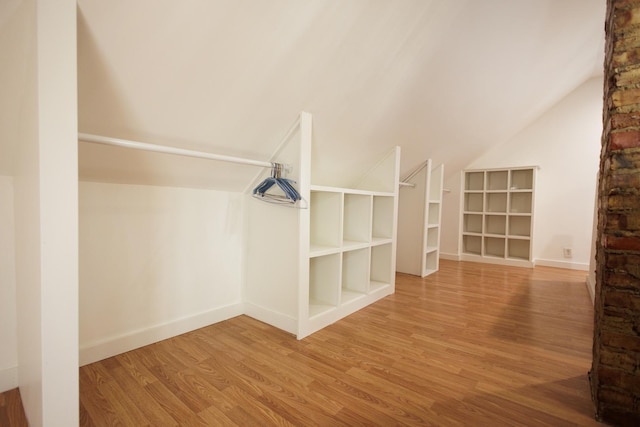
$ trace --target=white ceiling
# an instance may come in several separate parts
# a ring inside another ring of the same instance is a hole
[[[492,146],[506,140],[585,81],[602,72],[605,0],[267,0],[109,0],[78,0],[79,131],[264,160],[269,158],[301,109],[314,114],[313,179],[316,184],[349,185],[394,145],[401,145],[404,172],[427,158],[444,163],[450,172],[461,168]],[[80,147],[80,172],[83,179],[243,190],[256,172],[254,168],[152,154],[82,143]]]

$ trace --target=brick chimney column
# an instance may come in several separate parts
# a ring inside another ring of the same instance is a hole
[[[601,155],[598,203],[598,224],[593,365],[590,373],[592,394],[598,419],[619,426],[640,426],[640,0],[607,0],[606,39],[602,150]]]

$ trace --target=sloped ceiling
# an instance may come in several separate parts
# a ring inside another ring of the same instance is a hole
[[[517,132],[587,79],[602,73],[605,0],[391,0],[180,0],[78,0],[79,132],[118,137],[267,161],[301,109],[314,114],[313,183],[349,186],[394,145],[402,146],[402,168],[405,172],[428,157],[457,171],[479,155]],[[242,191],[257,171],[252,168],[82,143],[79,150],[81,179],[201,187]]]

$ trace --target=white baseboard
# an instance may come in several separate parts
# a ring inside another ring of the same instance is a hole
[[[286,315],[249,302],[244,302],[244,314],[250,317],[295,335],[297,334],[298,323],[296,319]]]
[[[79,358],[80,366],[88,364],[166,339],[235,317],[243,313],[243,303],[237,303],[166,323],[135,331],[122,335],[80,345]]]
[[[18,370],[17,366],[9,368],[0,369],[0,393],[13,389],[18,387]]]
[[[567,269],[583,271],[589,271],[589,263],[579,263],[567,261],[563,261],[540,259],[535,259],[535,265]]]
[[[586,285],[590,295],[592,304],[596,303],[595,302],[595,278],[592,274],[588,274],[586,280]]]
[[[446,253],[440,252],[439,254],[439,258],[441,259],[457,261],[461,261],[461,257],[459,254],[451,253]]]

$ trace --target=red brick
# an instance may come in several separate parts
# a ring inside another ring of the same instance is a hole
[[[619,150],[627,148],[631,148],[640,147],[640,130],[627,130],[629,131],[616,132],[610,134],[610,146],[612,150]]]
[[[640,251],[640,237],[636,236],[632,237],[622,237],[607,235],[609,236],[605,236],[605,248],[613,250],[621,250],[636,251]]]

